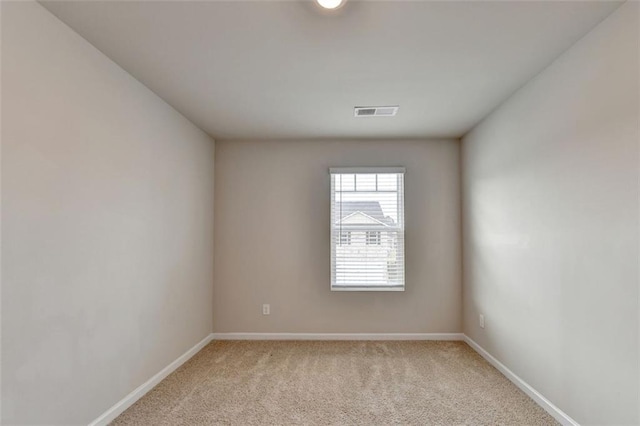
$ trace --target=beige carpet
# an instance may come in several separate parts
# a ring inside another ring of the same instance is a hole
[[[251,341],[221,341],[211,343],[114,421],[113,425],[206,425],[211,424],[244,425],[457,425],[461,424],[544,425],[558,424],[548,414],[463,342],[389,341],[385,342]]]

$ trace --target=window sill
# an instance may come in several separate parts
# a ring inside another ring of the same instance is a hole
[[[332,286],[331,289],[332,292],[345,292],[343,291],[352,292],[368,292],[372,291],[377,292],[401,292],[405,291],[404,286],[400,287],[401,286],[395,287],[381,287],[383,286],[377,287],[350,287],[346,286],[342,287],[338,287]]]

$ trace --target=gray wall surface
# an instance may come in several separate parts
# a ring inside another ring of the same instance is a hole
[[[638,424],[639,354],[638,350],[639,170],[639,73],[638,3],[629,1],[523,88],[463,139],[464,295],[464,332],[580,424],[617,425]],[[485,314],[486,328],[479,328],[479,314]]]
[[[459,163],[459,140],[419,140],[353,141],[246,141],[216,142],[216,213],[214,304],[214,332],[393,333],[461,332],[461,239]],[[406,292],[330,292],[330,187],[329,166],[405,166],[405,214]],[[271,304],[271,314],[263,317],[261,307],[263,303]]]
[[[209,334],[212,319],[214,143],[210,138],[35,2],[2,2],[2,424],[87,424]]]

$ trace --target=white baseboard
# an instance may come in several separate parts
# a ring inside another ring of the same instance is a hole
[[[565,426],[579,426],[579,424],[547,399],[540,393],[513,372],[468,336],[464,335],[464,341],[512,382],[521,390],[531,398],[560,423]]]
[[[327,341],[334,340],[373,340],[377,341],[392,340],[435,340],[462,341],[464,336],[462,333],[213,333],[213,340],[322,340]]]
[[[210,334],[170,364],[110,408],[95,420],[88,425],[91,426],[106,426],[164,379],[170,374],[176,370],[209,343],[213,340],[213,334]]]

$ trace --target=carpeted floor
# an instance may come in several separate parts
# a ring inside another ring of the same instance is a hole
[[[237,425],[458,425],[462,424],[485,425],[556,425],[556,421],[463,342],[405,341],[333,341],[218,341],[210,344],[115,420],[112,425],[207,425],[214,424]]]

